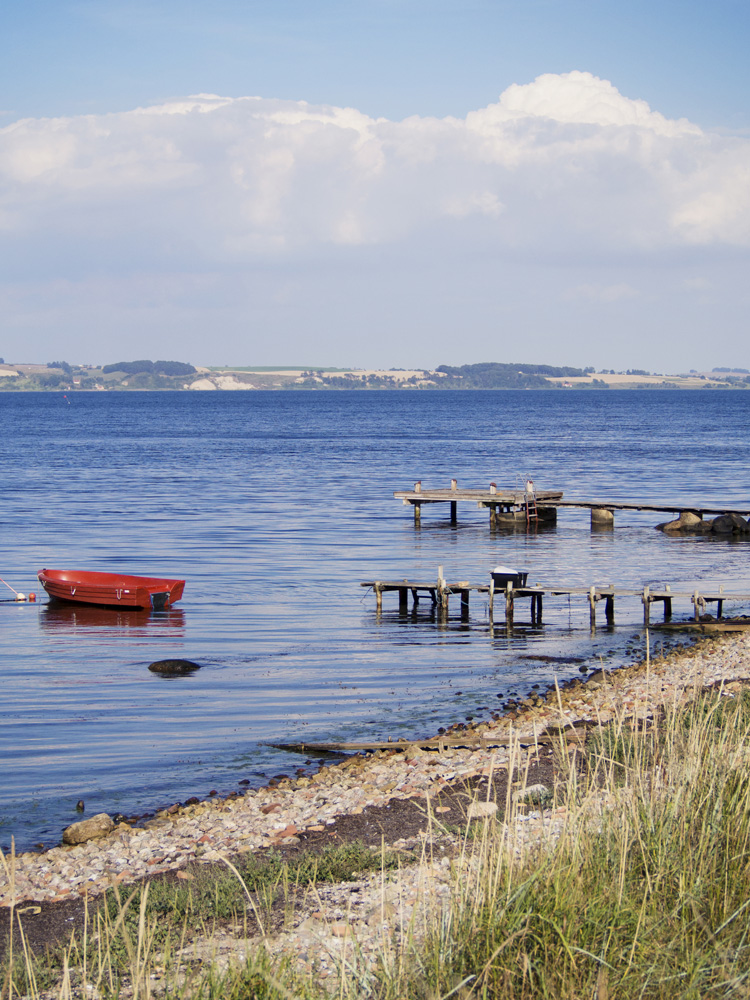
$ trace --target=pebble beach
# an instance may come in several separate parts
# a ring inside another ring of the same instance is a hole
[[[508,741],[508,746],[453,747],[438,753],[412,747],[404,751],[380,751],[322,768],[318,773],[224,799],[214,798],[194,805],[173,805],[137,827],[120,822],[105,836],[77,845],[5,856],[0,874],[0,907],[24,908],[79,896],[97,898],[109,888],[170,871],[179,879],[193,879],[188,867],[229,859],[239,854],[299,844],[302,833],[329,829],[339,817],[356,815],[396,799],[413,799],[439,811],[440,792],[502,769],[523,768],[524,760],[539,752],[534,741],[550,728],[569,728],[574,747],[574,724],[648,718],[666,706],[680,706],[702,689],[750,679],[750,632],[738,632],[698,638],[692,646],[574,681],[528,699],[496,721],[466,728],[464,735]],[[314,960],[319,975],[335,965],[335,956],[349,939],[366,940],[373,955],[396,926],[413,925],[416,909],[448,896],[452,876],[451,845],[437,837],[425,848],[424,838],[411,838],[391,846],[421,851],[421,860],[387,875],[386,884],[380,875],[320,890],[297,914],[294,928],[265,943],[270,949],[294,952],[304,967]],[[520,846],[554,834],[564,819],[565,807],[540,805],[516,816],[514,838]],[[495,804],[481,801],[469,807],[467,817],[485,815]],[[243,943],[228,934],[225,952],[241,958]],[[220,957],[223,940],[220,934],[211,939],[212,955]]]

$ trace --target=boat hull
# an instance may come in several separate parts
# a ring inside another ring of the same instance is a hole
[[[72,571],[44,569],[38,573],[39,582],[52,599],[77,604],[89,604],[107,607],[151,609],[161,609],[169,607],[182,597],[185,581],[180,580],[83,571]]]

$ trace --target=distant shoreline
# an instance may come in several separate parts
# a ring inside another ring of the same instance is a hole
[[[0,380],[0,394],[7,395],[36,393],[40,394],[69,393],[81,394],[124,393],[189,393],[238,391],[250,393],[265,392],[293,392],[297,393],[338,392],[376,393],[381,392],[413,393],[434,392],[466,393],[479,392],[515,392],[519,391],[545,393],[561,391],[592,392],[670,391],[689,392],[705,390],[724,392],[746,392],[750,385],[729,385],[710,383],[699,385],[681,385],[676,382],[619,384],[613,383],[602,386],[592,386],[588,385],[557,388],[501,386],[497,387],[457,386],[442,386],[411,388],[388,385],[341,386],[321,385],[316,387],[287,385],[273,386],[235,386],[231,390],[221,387],[194,389],[189,387],[157,388],[115,386],[104,389],[69,387],[28,387],[6,386]]]
[[[569,391],[683,389],[750,389],[750,371],[743,369],[714,369],[710,371],[666,374],[636,369],[621,371],[528,363],[487,362],[455,366],[441,365],[436,368],[390,369],[271,366],[206,367],[175,361],[124,361],[102,366],[72,365],[64,361],[43,364],[21,363],[12,364],[0,359],[0,392],[55,391],[59,392],[154,391],[371,390],[425,391],[520,390]]]

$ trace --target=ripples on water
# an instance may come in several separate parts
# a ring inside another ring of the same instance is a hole
[[[83,797],[88,811],[137,813],[183,799],[292,771],[305,760],[261,745],[273,741],[421,735],[471,715],[487,715],[505,695],[577,673],[575,659],[622,654],[643,615],[638,601],[617,604],[617,630],[590,635],[585,601],[546,600],[544,628],[524,627],[522,607],[513,636],[490,631],[484,599],[473,598],[469,623],[460,621],[457,602],[446,626],[438,627],[425,601],[416,614],[398,615],[395,595],[386,595],[380,619],[359,580],[397,578],[434,579],[441,564],[448,578],[481,582],[498,562],[530,568],[530,578],[578,586],[612,582],[627,586],[717,580],[750,588],[746,542],[704,538],[669,538],[653,530],[660,515],[618,512],[613,533],[591,534],[588,511],[562,511],[552,532],[489,534],[487,514],[460,503],[458,528],[449,526],[446,507],[424,507],[421,531],[392,493],[421,479],[425,486],[515,484],[520,475],[571,497],[747,505],[749,392],[389,392],[85,393],[70,395],[1,393],[4,545],[0,574],[19,590],[39,589],[34,576],[41,567],[94,569],[186,578],[184,601],[168,613],[150,615],[73,607],[0,604],[0,646],[4,667],[0,735],[4,777],[0,791],[0,843],[56,842]],[[148,662],[176,655],[205,665],[190,677],[166,678],[148,672]]]

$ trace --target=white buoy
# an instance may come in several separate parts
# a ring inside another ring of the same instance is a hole
[[[19,602],[24,601],[26,600],[26,596],[22,593],[18,592],[17,591],[15,600]]]

